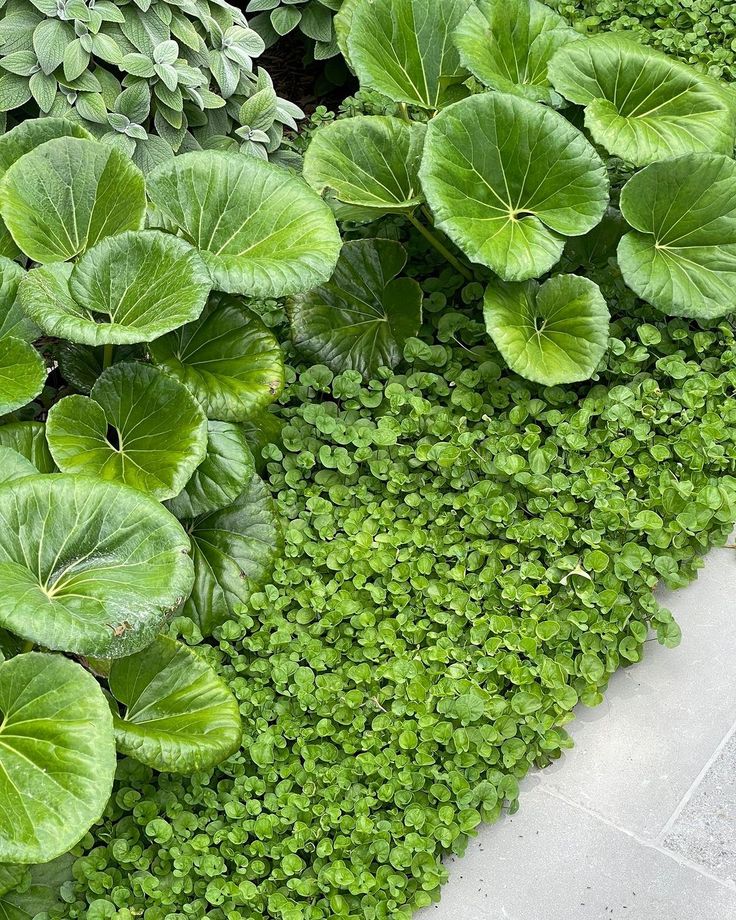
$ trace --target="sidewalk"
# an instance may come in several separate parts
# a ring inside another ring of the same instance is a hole
[[[736,550],[712,550],[696,582],[681,591],[663,594],[663,602],[673,610],[684,632],[681,646],[670,651],[650,642],[644,662],[615,674],[603,704],[593,710],[581,709],[569,728],[577,746],[549,769],[532,774],[522,785],[521,808],[516,815],[484,828],[463,857],[449,862],[450,878],[440,902],[417,915],[423,920],[736,920]]]

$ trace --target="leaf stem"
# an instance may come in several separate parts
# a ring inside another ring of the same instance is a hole
[[[402,102],[398,104],[401,117],[407,122],[411,124],[412,123],[411,119],[409,115],[407,103]]]
[[[111,366],[113,362],[114,348],[113,344],[105,344],[103,348],[103,360],[102,365],[104,370]]]
[[[21,648],[21,653],[28,653],[34,649],[34,643],[30,640],[25,640]]]
[[[407,217],[413,225],[438,252],[468,281],[473,281],[473,276],[471,271],[458,260],[434,233],[422,224],[415,216],[413,212],[407,212]]]

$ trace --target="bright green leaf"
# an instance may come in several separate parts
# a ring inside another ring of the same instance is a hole
[[[45,433],[45,424],[37,421],[21,421],[0,425],[0,446],[8,447],[16,451],[31,462],[40,473],[47,473],[54,472],[56,468],[48,448]]]
[[[0,484],[25,477],[31,475],[37,475],[38,471],[31,461],[12,448],[0,445]]]
[[[6,414],[22,407],[29,403],[42,391],[47,375],[47,371],[43,358],[33,346],[13,336],[4,336],[0,341],[0,415]]]
[[[61,904],[60,888],[72,879],[71,868],[75,858],[71,853],[67,853],[48,863],[27,867],[29,877],[18,888],[10,890],[0,897],[0,920],[34,920],[38,915],[57,907]]]

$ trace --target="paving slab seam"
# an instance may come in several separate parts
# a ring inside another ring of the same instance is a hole
[[[725,748],[736,733],[736,722],[734,722],[679,803],[666,823],[655,839],[656,844],[662,844],[667,835],[673,827],[712,767]]]
[[[537,788],[546,795],[558,799],[574,809],[581,811],[611,828],[624,834],[642,846],[657,851],[681,866],[687,868],[730,891],[736,891],[736,883],[729,880],[725,880],[706,870],[698,864],[662,846],[655,840],[649,840],[607,818],[594,810],[579,803],[556,790],[544,784],[540,784]]]

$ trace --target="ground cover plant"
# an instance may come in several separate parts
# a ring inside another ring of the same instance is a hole
[[[734,181],[732,100],[722,83],[618,35],[585,37],[541,3],[456,0],[345,0],[336,17],[336,40],[364,88],[336,122],[320,113],[305,146],[305,181],[253,157],[220,151],[186,153],[144,175],[124,154],[62,120],[29,121],[0,140],[3,295],[0,450],[11,480],[0,488],[9,537],[0,537],[1,624],[0,708],[12,724],[26,669],[70,674],[69,721],[83,693],[97,731],[95,783],[79,783],[89,802],[60,828],[44,813],[55,855],[78,841],[73,854],[36,867],[26,839],[9,857],[15,827],[0,827],[0,909],[12,919],[143,920],[405,920],[439,895],[445,854],[461,852],[477,825],[518,807],[519,779],[570,747],[565,728],[577,703],[597,706],[615,669],[640,660],[649,641],[677,645],[680,629],[651,593],[658,583],[677,588],[692,578],[709,546],[725,540],[736,517],[734,330],[730,317]],[[347,241],[341,246],[332,212],[341,218]],[[211,705],[195,710],[203,684]]]

